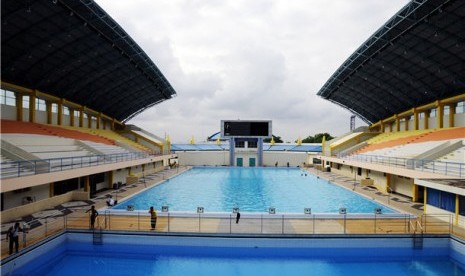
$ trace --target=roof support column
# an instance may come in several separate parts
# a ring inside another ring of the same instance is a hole
[[[15,93],[16,109],[16,120],[19,121],[23,121],[23,95],[19,93]]]
[[[395,117],[396,131],[399,132],[400,132],[400,119],[396,113]]]
[[[32,90],[34,91],[30,94],[29,103],[29,122],[34,123],[35,123],[36,119],[36,107],[35,102],[36,104],[36,98],[37,90]]]
[[[429,120],[431,112],[431,110],[425,110],[424,113],[424,128],[422,128],[426,130],[429,129]]]
[[[415,109],[417,108],[413,108],[413,116],[414,120],[413,118],[414,124],[414,130],[418,130],[419,128],[419,112]]]
[[[405,123],[404,130],[406,131],[410,130],[409,129],[410,116],[406,116],[405,119]]]
[[[46,101],[46,108],[47,120],[47,124],[53,124],[52,115],[52,102],[48,101]]]
[[[443,128],[444,114],[444,105],[439,101],[437,101],[437,128],[441,129]]]
[[[63,99],[60,99],[60,100],[57,105],[58,105],[57,116],[57,125],[61,126],[63,123]]]
[[[380,130],[383,134],[385,131],[385,125],[382,119],[380,122],[380,128],[381,128]]]
[[[79,111],[79,127],[81,127],[82,128],[84,124],[84,107],[81,107]]]
[[[102,114],[103,113],[99,112],[97,118],[96,124],[96,128],[99,129],[101,128],[101,120]]]
[[[75,109],[70,107],[69,106],[70,118],[69,116],[70,120],[70,126],[74,127],[74,125],[75,113],[74,115]]]
[[[457,104],[455,103],[453,103],[449,105],[449,127],[455,127],[455,117],[454,119],[456,112],[456,108]]]
[[[87,121],[89,122],[87,124],[89,129],[92,129],[92,115],[88,114]]]

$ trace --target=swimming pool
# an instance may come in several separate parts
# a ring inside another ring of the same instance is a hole
[[[298,238],[212,237],[139,235],[135,234],[104,234],[104,245],[93,245],[92,234],[67,232],[17,258],[10,261],[2,266],[2,273],[14,275],[191,275],[370,275],[465,275],[465,244],[461,241],[447,237],[424,238],[424,249],[412,249],[412,237],[360,237],[356,238],[338,237]]]
[[[168,206],[170,211],[186,211],[195,212],[198,207],[204,207],[205,212],[230,212],[235,208],[239,208],[241,212],[267,212],[272,206],[277,212],[292,213],[303,213],[305,208],[311,208],[311,213],[338,213],[340,208],[346,208],[348,213],[373,213],[375,208],[381,208],[383,213],[396,213],[392,209],[375,202],[300,169],[296,168],[278,168],[200,167],[195,167],[117,205],[112,209],[126,209],[128,205],[134,206],[136,210],[147,210],[151,205],[159,209],[163,206]]]

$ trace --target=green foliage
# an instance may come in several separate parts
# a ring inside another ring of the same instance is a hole
[[[324,136],[326,141],[333,139],[334,137],[332,136],[328,133],[318,133],[313,136],[309,136],[301,141],[303,142],[301,143],[321,143]]]

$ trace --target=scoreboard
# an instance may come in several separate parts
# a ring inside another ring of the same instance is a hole
[[[222,137],[246,137],[263,138],[267,138],[271,137],[272,133],[272,125],[271,120],[221,120],[221,133]]]

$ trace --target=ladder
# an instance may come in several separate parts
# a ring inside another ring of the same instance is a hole
[[[98,229],[94,229],[93,232],[93,244],[96,245],[101,245],[103,244],[102,229],[100,228]]]
[[[416,249],[422,249],[423,247],[423,233],[421,232],[420,234],[416,234],[415,232],[413,239],[413,248]]]
[[[423,247],[423,239],[424,241],[423,232],[424,232],[423,229],[422,224],[418,221],[416,221],[416,228],[414,232],[413,241],[413,248],[416,249],[422,249]],[[419,230],[419,233],[417,233],[417,230]]]

